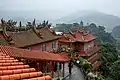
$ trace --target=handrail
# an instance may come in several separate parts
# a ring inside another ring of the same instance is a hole
[[[62,79],[63,80],[64,80],[70,76],[72,74],[69,74]]]

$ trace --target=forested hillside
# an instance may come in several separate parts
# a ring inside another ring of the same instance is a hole
[[[120,54],[116,49],[115,45],[111,44],[103,44],[105,45],[100,45],[103,47],[101,51],[99,52],[102,54],[102,58],[101,59],[102,63],[101,72],[103,76],[104,74],[105,80],[120,80]]]
[[[114,27],[118,25],[120,25],[119,21],[120,23],[120,18],[117,16],[116,16],[109,14],[103,13],[98,11],[94,11],[84,10],[82,11],[78,11],[70,15],[64,17],[55,21],[57,23],[73,23],[75,22],[79,23],[82,19],[86,25],[86,23],[94,23],[98,25],[102,25],[103,26],[104,25],[106,30],[109,32],[111,32]]]
[[[97,38],[98,42],[103,43],[111,43],[115,44],[116,40],[113,38],[114,37],[110,35],[112,34],[105,31],[105,27],[103,26],[97,26],[96,24],[92,23],[86,26],[83,25],[85,24],[81,21],[80,25],[79,23],[67,24],[62,23],[64,24],[56,24],[55,30],[58,31],[65,32],[69,32],[69,30],[74,30],[79,28],[79,29],[83,28],[93,34],[97,37],[99,38]]]
[[[120,25],[119,25],[115,27],[114,27],[112,31],[112,36],[116,38],[120,38]]]

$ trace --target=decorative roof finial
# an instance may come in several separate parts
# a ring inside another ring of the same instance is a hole
[[[70,30],[69,29],[69,33],[74,37],[76,37],[74,33]]]
[[[19,25],[19,27],[22,27],[22,24],[20,20]]]
[[[36,25],[35,20],[35,18],[32,25],[35,26]]]

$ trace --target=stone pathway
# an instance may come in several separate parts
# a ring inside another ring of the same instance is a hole
[[[85,79],[83,74],[78,67],[74,65],[72,69],[72,74],[68,77],[64,80],[85,80]]]
[[[83,73],[81,71],[80,68],[77,67],[76,65],[73,65],[73,68],[72,68],[72,74],[71,75],[69,75],[69,68],[68,68],[68,64],[65,64],[65,76],[68,76],[67,78],[65,78],[64,80],[85,80]],[[62,80],[63,77],[60,77],[60,80]],[[56,80],[56,78],[53,79],[53,80]],[[68,75],[69,75],[69,76]]]

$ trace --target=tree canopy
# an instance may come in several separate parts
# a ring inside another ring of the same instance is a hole
[[[120,80],[120,66],[119,68],[120,64],[120,60],[119,56],[120,54],[119,53],[116,49],[115,45],[108,44],[104,44],[103,46],[102,44],[103,48],[100,52],[103,56],[101,59],[102,63],[101,72],[102,70],[104,77],[105,75],[106,80],[111,80],[109,79],[114,80]]]

